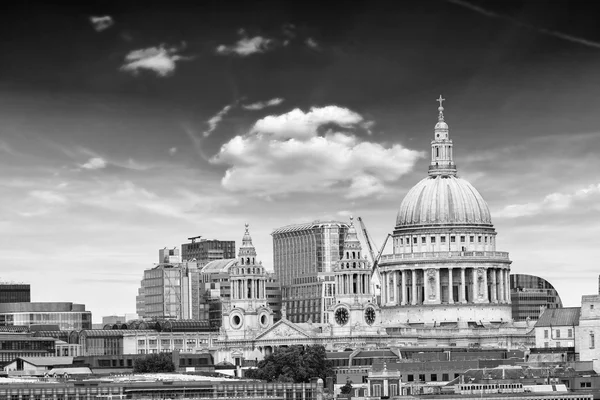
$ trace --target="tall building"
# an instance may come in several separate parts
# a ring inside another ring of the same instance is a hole
[[[477,190],[467,181],[458,177],[454,160],[453,143],[449,136],[449,128],[444,119],[441,95],[439,113],[431,146],[431,160],[427,176],[410,190],[401,203],[393,233],[393,253],[381,257],[379,268],[382,291],[381,298],[382,318],[390,323],[463,324],[474,321],[503,322],[511,319],[509,274],[511,262],[507,252],[496,251],[496,235],[488,206]]]
[[[293,322],[305,322],[310,320],[314,322],[325,322],[328,308],[333,304],[335,287],[333,267],[340,260],[344,247],[344,239],[349,226],[345,223],[335,221],[317,222],[291,225],[276,229],[272,232],[273,242],[274,272],[281,285],[282,297],[282,304],[286,309],[287,318]]]
[[[0,285],[0,303],[13,303],[30,302],[30,285],[21,283],[14,283],[2,282]]]
[[[201,314],[200,309],[204,306],[200,301],[199,283],[200,283],[198,263],[194,262],[181,262],[175,248],[166,252],[162,248],[159,252],[159,259],[160,263],[151,269],[145,270],[140,289],[136,298],[136,313],[143,318],[199,319]]]
[[[202,239],[201,236],[187,238],[191,241],[181,245],[182,251],[182,259],[189,261],[194,260],[201,266],[202,266],[213,260],[226,259],[232,259],[236,257],[235,250],[235,241],[227,241]]]
[[[516,321],[521,321],[530,320],[537,321],[544,309],[563,308],[562,301],[557,291],[549,282],[542,278],[537,276],[522,274],[512,274],[510,277],[510,283],[512,310],[512,318]]]

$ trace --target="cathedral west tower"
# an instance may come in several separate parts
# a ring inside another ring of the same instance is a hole
[[[459,177],[454,159],[453,144],[449,136],[449,128],[444,117],[443,98],[439,97],[438,117],[431,146],[431,160],[427,176],[413,187],[402,200],[393,233],[393,254],[383,255],[380,262],[382,320],[386,323],[414,323],[439,324],[466,321],[508,322],[511,318],[509,273],[511,262],[506,252],[496,251],[496,234],[487,204],[477,190],[468,182]]]

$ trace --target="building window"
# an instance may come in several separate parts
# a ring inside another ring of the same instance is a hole
[[[594,333],[590,333],[589,342],[589,347],[590,349],[594,349],[595,347],[595,337]]]
[[[436,243],[436,237],[434,236],[433,235],[430,239],[430,240],[432,244],[435,243]]]
[[[373,396],[376,397],[380,397],[381,395],[381,385],[379,384],[374,384],[373,387]]]
[[[463,243],[466,241],[466,236],[460,236],[460,242]]]
[[[398,391],[397,389],[398,385],[394,384],[391,384],[390,387],[390,391],[389,396],[396,396],[398,395]]]
[[[411,382],[414,381],[414,375],[410,374],[408,374],[407,377],[407,381]]]
[[[489,242],[488,241],[488,237],[486,235],[484,238],[485,243]]]
[[[417,244],[417,237],[413,237],[413,244]]]
[[[560,329],[556,329],[556,331],[555,335],[557,339],[560,338]]]
[[[426,244],[426,237],[422,237],[421,240],[422,238],[422,244]]]
[[[444,243],[446,242],[446,238],[445,236],[441,236],[440,241],[442,242],[440,243]]]
[[[470,243],[474,243],[474,236],[470,236]]]
[[[594,305],[592,303],[590,306],[590,310],[593,310],[594,309]]]
[[[580,382],[580,387],[583,388],[591,388],[591,382]]]
[[[478,243],[481,243],[482,241],[482,236],[478,236]]]
[[[400,238],[400,245],[403,245],[403,238]]]
[[[449,374],[447,373],[443,373],[442,376],[442,381],[449,381]]]
[[[572,337],[572,333],[573,333],[571,328],[569,328],[567,334],[567,335],[570,339]]]
[[[431,378],[430,381],[432,382],[436,382],[437,380],[437,374],[431,374]]]
[[[547,339],[549,335],[548,332],[548,330],[544,330],[544,339]]]
[[[455,236],[451,236],[450,239],[451,243],[454,243],[455,241]]]
[[[425,374],[419,374],[419,381],[424,382],[426,381]]]

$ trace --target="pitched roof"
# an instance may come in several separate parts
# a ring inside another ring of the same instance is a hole
[[[566,326],[574,326],[579,324],[580,312],[581,311],[580,307],[569,307],[567,308],[548,308],[543,311],[534,327]]]

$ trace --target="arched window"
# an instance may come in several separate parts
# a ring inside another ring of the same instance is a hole
[[[353,250],[352,254],[352,258],[355,259],[356,258],[356,254]]]
[[[246,264],[250,264],[250,258],[248,257],[246,261]]]
[[[436,147],[436,157],[439,157],[439,147]]]
[[[244,260],[242,257],[241,262],[241,264],[244,265]]]

